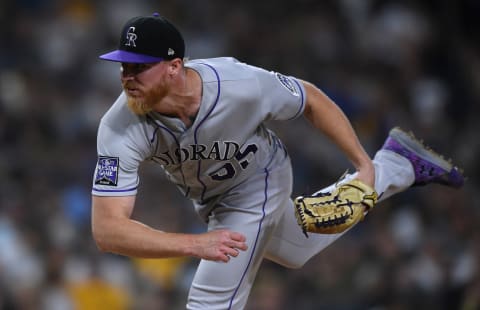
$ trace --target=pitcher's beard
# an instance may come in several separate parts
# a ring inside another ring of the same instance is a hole
[[[127,104],[130,110],[134,113],[140,116],[143,116],[152,111],[154,109],[149,105],[147,104],[145,98],[140,99],[131,97],[127,95]]]
[[[167,93],[165,89],[160,87],[153,87],[150,89],[143,89],[140,96],[136,97],[132,96],[129,96],[126,90],[127,100],[127,104],[131,111],[136,114],[142,116],[154,110],[154,106],[163,98],[165,97]],[[124,85],[125,90],[127,85]]]

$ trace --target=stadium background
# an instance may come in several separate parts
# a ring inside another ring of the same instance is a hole
[[[232,56],[242,61],[314,82],[338,103],[348,114],[370,154],[380,147],[390,127],[396,125],[414,131],[434,148],[453,157],[465,170],[469,180],[464,189],[458,191],[438,186],[413,189],[382,204],[356,228],[299,270],[287,270],[267,262],[262,266],[248,306],[249,310],[292,309],[480,309],[480,229],[479,176],[480,121],[480,2],[473,0],[410,1],[340,0],[257,1],[183,0],[178,1],[8,0],[0,3],[0,251],[0,309],[182,309],[196,263],[196,259],[136,260],[99,252],[93,242],[90,230],[90,186],[96,159],[96,129],[99,119],[120,92],[118,65],[99,61],[98,55],[115,47],[122,24],[132,16],[159,12],[176,23],[185,36],[188,56],[192,58]],[[295,194],[313,191],[334,181],[349,166],[342,155],[300,118],[289,123],[273,124],[289,149],[295,168]],[[158,167],[146,164],[142,168],[141,189],[134,217],[162,230],[200,232],[205,228],[193,212],[191,206],[165,179]]]

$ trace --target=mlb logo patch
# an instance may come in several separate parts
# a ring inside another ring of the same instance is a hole
[[[98,185],[117,186],[118,178],[119,158],[115,157],[99,156],[96,169],[95,182]]]

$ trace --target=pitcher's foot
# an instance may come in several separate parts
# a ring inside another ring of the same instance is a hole
[[[430,183],[437,183],[458,188],[464,184],[464,177],[461,171],[457,167],[452,164],[451,160],[448,161],[425,145],[420,141],[414,137],[413,133],[407,133],[398,127],[394,127],[389,133],[389,135],[382,147],[383,150],[387,150],[395,152],[408,159],[412,164],[415,174],[415,179],[414,186],[424,185]]]

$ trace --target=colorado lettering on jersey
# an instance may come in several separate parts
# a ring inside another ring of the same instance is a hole
[[[189,160],[203,160],[208,159],[221,161],[230,160],[237,154],[240,148],[239,144],[235,142],[221,142],[215,141],[212,145],[208,146],[204,144],[191,144],[186,148],[177,148],[174,152],[168,151],[164,152],[153,157],[152,160],[166,166],[171,165],[177,165]]]
[[[253,158],[254,154],[258,151],[258,146],[255,144],[249,144],[241,150],[239,144],[235,142],[221,142],[215,141],[212,145],[208,146],[203,144],[192,144],[185,148],[177,148],[173,153],[168,151],[158,154],[152,158],[152,160],[164,166],[177,165],[189,160],[194,160],[194,161],[210,159],[210,160],[227,161],[215,171],[211,172],[209,175],[213,180],[220,181],[232,178],[237,174],[237,170],[231,161],[236,160],[240,166],[240,169],[245,170],[248,166]]]
[[[95,184],[100,185],[117,186],[118,180],[118,176],[119,158],[115,157],[99,156],[97,163],[95,180]]]

